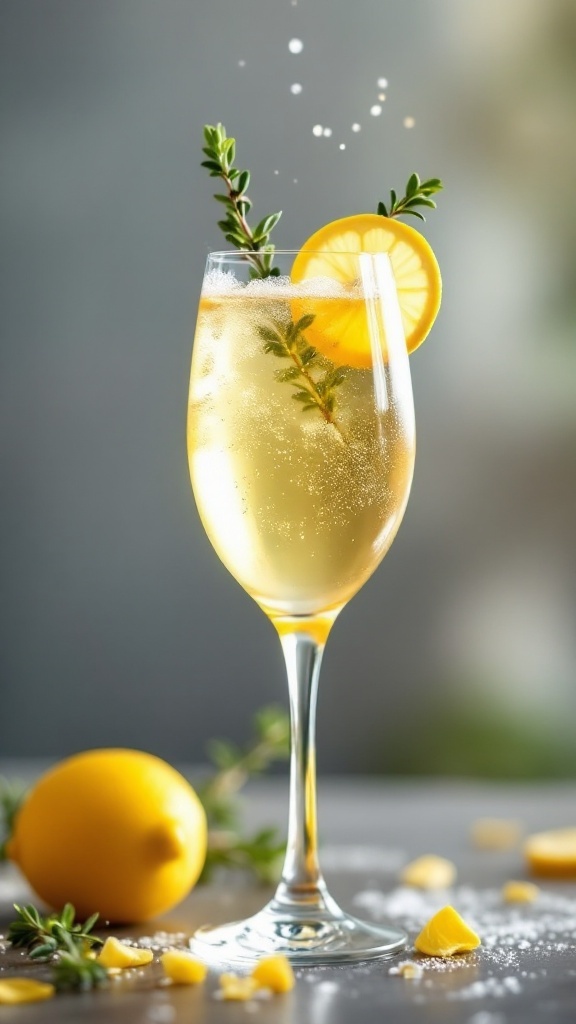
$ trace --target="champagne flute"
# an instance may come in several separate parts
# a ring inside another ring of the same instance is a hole
[[[414,414],[409,365],[395,283],[389,259],[384,253],[322,253],[322,275],[294,285],[289,275],[298,252],[275,252],[273,276],[259,277],[259,257],[256,253],[222,252],[209,255],[201,295],[193,353],[188,418],[188,449],[192,485],[199,513],[211,543],[226,567],[269,617],[279,635],[287,667],[291,722],[291,770],[287,851],[281,879],[272,901],[248,920],[199,930],[191,942],[198,955],[215,963],[248,963],[263,955],[283,953],[296,965],[343,963],[390,955],[403,948],[407,936],[396,927],[368,924],[346,914],[328,893],[318,862],[315,763],[315,706],[320,665],[326,640],[338,613],[376,569],[396,535],[408,500],[414,464]],[[364,355],[355,366],[339,364],[338,340],[353,330],[362,336]],[[337,279],[340,260],[354,263],[354,283],[346,288]]]

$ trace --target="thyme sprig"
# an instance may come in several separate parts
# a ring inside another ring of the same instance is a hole
[[[99,917],[98,913],[91,915],[84,923],[76,922],[74,906],[68,902],[60,912],[43,916],[32,903],[22,907],[17,904],[13,904],[17,917],[8,927],[7,938],[13,947],[26,950],[30,959],[36,961],[50,961],[53,981],[58,990],[87,990],[103,984],[108,979],[107,971],[96,959],[92,949],[103,942],[91,932]]]
[[[238,793],[250,778],[263,773],[273,761],[285,759],[289,754],[289,718],[283,710],[272,706],[261,709],[255,717],[255,738],[244,750],[227,741],[215,740],[210,744],[209,753],[217,770],[198,791],[207,814],[209,830],[209,836],[207,856],[201,880],[208,881],[217,867],[251,871],[260,881],[267,882],[276,877],[285,844],[279,840],[277,830],[273,828],[262,829],[250,837],[243,837],[240,831]]]
[[[236,143],[234,138],[228,138],[225,127],[220,122],[216,125],[204,125],[204,136],[205,144],[203,151],[207,158],[201,165],[207,169],[211,177],[220,177],[226,186],[226,193],[215,193],[214,198],[225,207],[225,217],[217,222],[227,241],[239,249],[258,254],[249,256],[252,267],[252,276],[263,278],[279,275],[279,269],[272,266],[274,247],[269,241],[270,233],[280,219],[282,211],[265,216],[254,228],[250,227],[246,218],[253,204],[247,194],[251,172],[234,167]]]
[[[25,784],[15,780],[11,781],[0,775],[0,861],[7,859],[7,843],[12,833],[15,819],[26,794]]]
[[[108,972],[86,948],[80,948],[68,933],[63,933],[62,940],[66,948],[60,952],[57,959],[52,966],[52,977],[56,988],[60,991],[86,991],[105,984],[108,979]]]
[[[416,207],[436,208],[437,203],[429,197],[443,189],[443,182],[437,178],[433,178],[421,181],[418,175],[415,171],[408,180],[404,197],[398,198],[394,190],[390,190],[390,201],[388,206],[383,202],[378,202],[377,214],[391,218],[403,215],[410,215],[425,221],[423,214],[417,211]]]
[[[271,319],[271,325],[258,325],[257,330],[264,343],[264,351],[280,358],[290,358],[294,366],[275,371],[275,379],[280,383],[288,383],[295,388],[292,398],[302,404],[302,411],[319,410],[326,422],[331,424],[343,435],[334,415],[336,404],[336,389],[345,379],[348,371],[343,367],[335,367],[322,373],[320,377],[314,378],[311,373],[319,367],[321,357],[315,348],[307,343],[304,332],[311,326],[315,318],[313,314],[305,314],[297,322],[290,321],[286,327],[279,320]]]
[[[31,959],[39,960],[48,958],[59,951],[70,953],[72,947],[76,952],[83,952],[87,949],[102,944],[102,940],[91,933],[99,917],[98,913],[91,915],[83,924],[75,921],[75,907],[68,902],[60,912],[43,916],[32,903],[25,906],[13,905],[17,915],[16,919],[10,923],[6,937],[13,947],[27,949]]]

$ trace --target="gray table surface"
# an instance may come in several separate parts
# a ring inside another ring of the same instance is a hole
[[[405,1024],[445,1022],[452,1024],[562,1024],[576,1021],[576,883],[543,883],[541,900],[527,907],[503,905],[498,892],[507,879],[526,877],[520,849],[493,853],[473,848],[469,839],[470,824],[479,817],[518,818],[528,831],[576,824],[576,783],[514,785],[465,782],[331,779],[319,782],[320,827],[325,874],[332,892],[345,908],[375,921],[385,916],[407,927],[411,938],[436,907],[450,901],[478,927],[485,941],[480,950],[444,964],[425,960],[422,980],[410,981],[389,972],[395,961],[377,961],[352,967],[324,967],[297,971],[297,984],[293,993],[267,1001],[227,1004],[216,1000],[217,976],[199,988],[158,988],[159,968],[147,968],[140,980],[116,983],[109,991],[63,996],[43,1004],[0,1008],[0,1024],[44,1022],[123,1022],[127,1024],[233,1024],[251,1019],[267,1024],[372,1024],[383,1021]],[[123,931],[133,937],[161,930],[191,933],[199,924],[242,918],[260,907],[269,893],[244,879],[228,877],[209,887],[197,888],[182,905],[160,921]],[[429,895],[399,887],[398,871],[409,859],[428,851],[448,856],[459,868],[455,890]],[[286,822],[287,781],[278,779],[253,784],[245,799],[246,828]],[[10,917],[10,902],[27,898],[20,879],[12,869],[0,868],[0,932]],[[9,973],[10,953],[0,956],[0,977]],[[0,762],[0,771],[12,773],[15,766]],[[413,957],[410,948],[400,959]]]

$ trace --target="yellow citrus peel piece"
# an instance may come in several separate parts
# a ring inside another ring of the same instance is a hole
[[[504,885],[502,891],[502,898],[504,902],[513,903],[530,903],[535,901],[538,897],[540,893],[539,887],[531,882],[511,880]]]
[[[0,981],[0,1005],[12,1005],[46,1000],[53,997],[55,993],[54,985],[27,978],[5,978]]]
[[[262,986],[251,976],[240,976],[233,973],[225,973],[220,976],[220,987],[223,1000],[236,1001],[249,1001],[254,995]]]
[[[471,827],[471,841],[476,848],[488,850],[501,851],[512,849],[518,845],[522,835],[522,826],[520,822],[512,819],[498,818],[483,818],[475,820]]]
[[[429,956],[440,957],[450,957],[458,953],[467,952],[477,948],[481,943],[481,939],[466,923],[454,908],[448,905],[437,912],[427,923],[417,937],[414,943],[416,950]]]
[[[174,950],[167,951],[161,955],[160,960],[165,973],[175,984],[190,985],[198,984],[204,981],[207,975],[208,969],[206,965],[194,957],[192,953],[185,950]]]
[[[395,968],[392,968],[389,972],[390,974],[394,973],[408,980],[416,980],[421,979],[424,973],[421,965],[413,961],[404,961]]]
[[[262,958],[252,970],[251,976],[261,987],[270,989],[274,994],[281,994],[290,991],[295,985],[294,974],[290,963],[286,957],[281,954]]]
[[[139,967],[149,964],[153,959],[153,955],[152,950],[128,945],[113,937],[108,937],[105,942],[100,953],[97,958],[99,963],[106,968],[122,968],[120,969]]]
[[[452,885],[456,877],[456,867],[451,861],[436,855],[425,855],[416,859],[405,866],[401,873],[401,880],[403,884],[425,889],[437,889],[446,888]]]
[[[543,877],[572,878],[576,876],[576,828],[565,828],[567,829],[552,830],[534,834],[528,837],[524,846],[524,854],[533,873]]]
[[[297,319],[309,312],[314,313],[314,321],[306,331],[306,340],[336,364],[369,369],[373,363],[370,328],[362,284],[359,280],[358,253],[387,253],[392,265],[408,353],[412,352],[424,341],[432,326],[440,306],[442,286],[437,260],[427,240],[415,229],[395,219],[373,214],[363,214],[334,221],[319,230],[304,243],[292,267],[291,278],[295,285],[317,278],[328,278],[342,287],[342,297],[298,298],[292,301],[292,318]]]

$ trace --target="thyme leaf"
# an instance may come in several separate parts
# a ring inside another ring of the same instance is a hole
[[[415,171],[408,180],[405,190],[405,195],[399,199],[395,191],[390,190],[390,200],[388,206],[383,202],[378,202],[377,213],[385,217],[394,217],[410,215],[425,221],[425,217],[415,207],[421,207],[436,208],[436,202],[430,197],[442,190],[444,186],[440,178],[430,178],[422,182]]]

